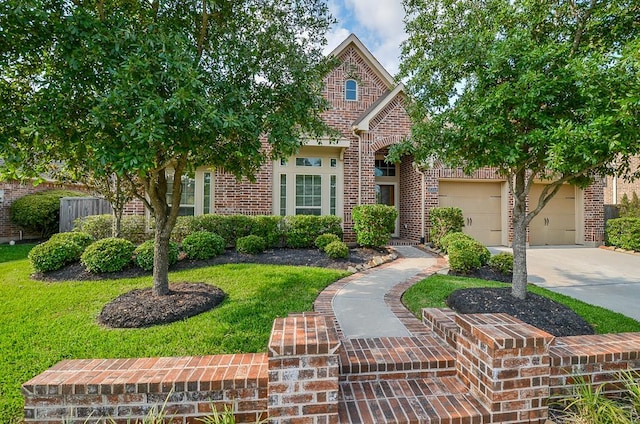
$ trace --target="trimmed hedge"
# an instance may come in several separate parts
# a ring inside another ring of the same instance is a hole
[[[205,231],[197,231],[190,234],[183,239],[182,247],[187,257],[191,259],[198,259],[202,260],[209,259],[224,253],[225,249],[225,242],[223,238],[216,234]]]
[[[328,257],[333,258],[331,259],[348,258],[349,256],[349,249],[347,245],[343,242],[338,240],[339,241],[334,241],[330,243],[326,246],[324,250]]]
[[[312,248],[317,237],[328,232],[342,238],[343,232],[340,218],[332,215],[326,216],[300,215],[294,216],[286,216],[284,219],[284,228],[285,246],[291,248]]]
[[[321,234],[323,235],[318,236],[315,241],[314,243],[317,248],[321,251],[325,251],[325,247],[329,244],[336,241],[341,241],[339,237],[334,234]]]
[[[236,248],[238,252],[246,254],[258,254],[264,252],[266,243],[262,237],[255,235],[248,235],[248,236],[237,238]]]
[[[365,246],[381,247],[387,244],[392,233],[394,232],[396,219],[398,213],[396,207],[377,204],[375,205],[365,205],[355,206],[352,211],[352,216],[354,223],[353,229],[356,234],[356,240],[358,244]]]
[[[87,270],[95,273],[114,272],[122,270],[131,263],[135,245],[128,240],[120,238],[105,238],[92,243],[81,256],[81,261]]]
[[[492,268],[504,274],[508,274],[513,272],[513,254],[506,252],[501,252],[497,254],[492,256],[491,256],[487,264]]]
[[[134,249],[133,253],[135,257],[134,262],[141,268],[147,271],[151,271],[153,269],[154,259],[154,245],[155,241],[153,239],[146,241]],[[179,247],[177,243],[170,241],[169,246],[168,261],[170,266],[177,262],[179,254]]]
[[[77,261],[81,256],[84,249],[77,243],[70,239],[57,238],[40,244],[33,247],[28,254],[28,258],[35,272],[45,272],[57,270],[69,263]]]
[[[606,226],[606,245],[613,246],[623,249],[628,250],[640,251],[640,218],[635,218],[629,217],[627,218],[608,219]]]
[[[474,269],[476,269],[486,265],[491,256],[490,251],[483,245],[474,239],[461,237],[449,242],[448,247],[449,265],[452,270],[463,273],[466,273]]]
[[[81,192],[66,190],[49,190],[27,195],[13,201],[10,208],[10,221],[23,228],[27,231],[37,233],[44,238],[58,232],[59,228],[60,204],[60,199],[64,197],[77,197],[86,196],[86,194]]]
[[[459,208],[449,207],[443,207],[441,208],[431,208],[429,215],[431,224],[431,228],[429,233],[431,242],[438,248],[444,250],[440,240],[449,233],[461,232],[464,225],[463,211]]]
[[[73,232],[57,233],[50,237],[49,241],[54,241],[73,242],[80,246],[83,252],[94,240],[90,234],[83,232]]]
[[[112,237],[113,220],[113,216],[109,214],[95,215],[79,218],[74,221],[74,231],[80,231],[90,234],[94,240],[98,240]],[[124,215],[121,221],[121,237],[130,241],[136,244],[141,243],[150,236],[146,229],[147,223],[145,217],[140,215]]]
[[[462,232],[451,232],[443,236],[440,240],[440,248],[444,253],[448,253],[449,246],[450,244],[459,240],[476,240],[470,236]]]

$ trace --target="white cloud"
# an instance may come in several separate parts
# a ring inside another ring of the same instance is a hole
[[[404,10],[400,0],[388,0],[373,2],[369,0],[329,0],[328,5],[331,12],[338,22],[328,35],[327,53],[331,51],[338,45],[351,33],[356,34],[371,52],[392,75],[398,72],[398,68],[401,42],[407,38],[404,29]]]

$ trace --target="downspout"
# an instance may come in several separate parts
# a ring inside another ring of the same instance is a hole
[[[357,127],[353,125],[352,129],[352,133],[358,140],[358,194],[357,205],[361,205],[362,191],[361,186],[362,188],[362,145],[361,147],[362,142],[362,138],[358,131]]]
[[[617,177],[618,176],[614,175],[612,181],[612,197],[613,197],[612,202],[615,206],[616,205],[618,204],[617,197]]]

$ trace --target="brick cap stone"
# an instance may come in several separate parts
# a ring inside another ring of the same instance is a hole
[[[530,347],[548,347],[556,337],[531,325],[527,324],[516,318],[507,314],[501,313],[495,314],[457,314],[455,318],[457,324],[463,331],[474,335],[480,341],[489,347],[495,349],[506,349]]]
[[[269,342],[269,357],[280,356],[317,355],[315,354],[335,354],[340,344],[340,342],[334,321],[325,316],[321,315],[294,315],[286,318],[277,318],[274,322]]]

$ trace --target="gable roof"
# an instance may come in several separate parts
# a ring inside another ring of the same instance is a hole
[[[387,86],[390,91],[396,84],[393,77],[372,54],[364,45],[355,34],[352,33],[328,55],[338,57],[349,47],[353,46],[367,63],[367,64]]]
[[[377,116],[396,96],[404,92],[404,86],[401,82],[392,90],[388,91],[374,102],[352,125],[352,128],[357,131],[369,131],[371,120]]]

